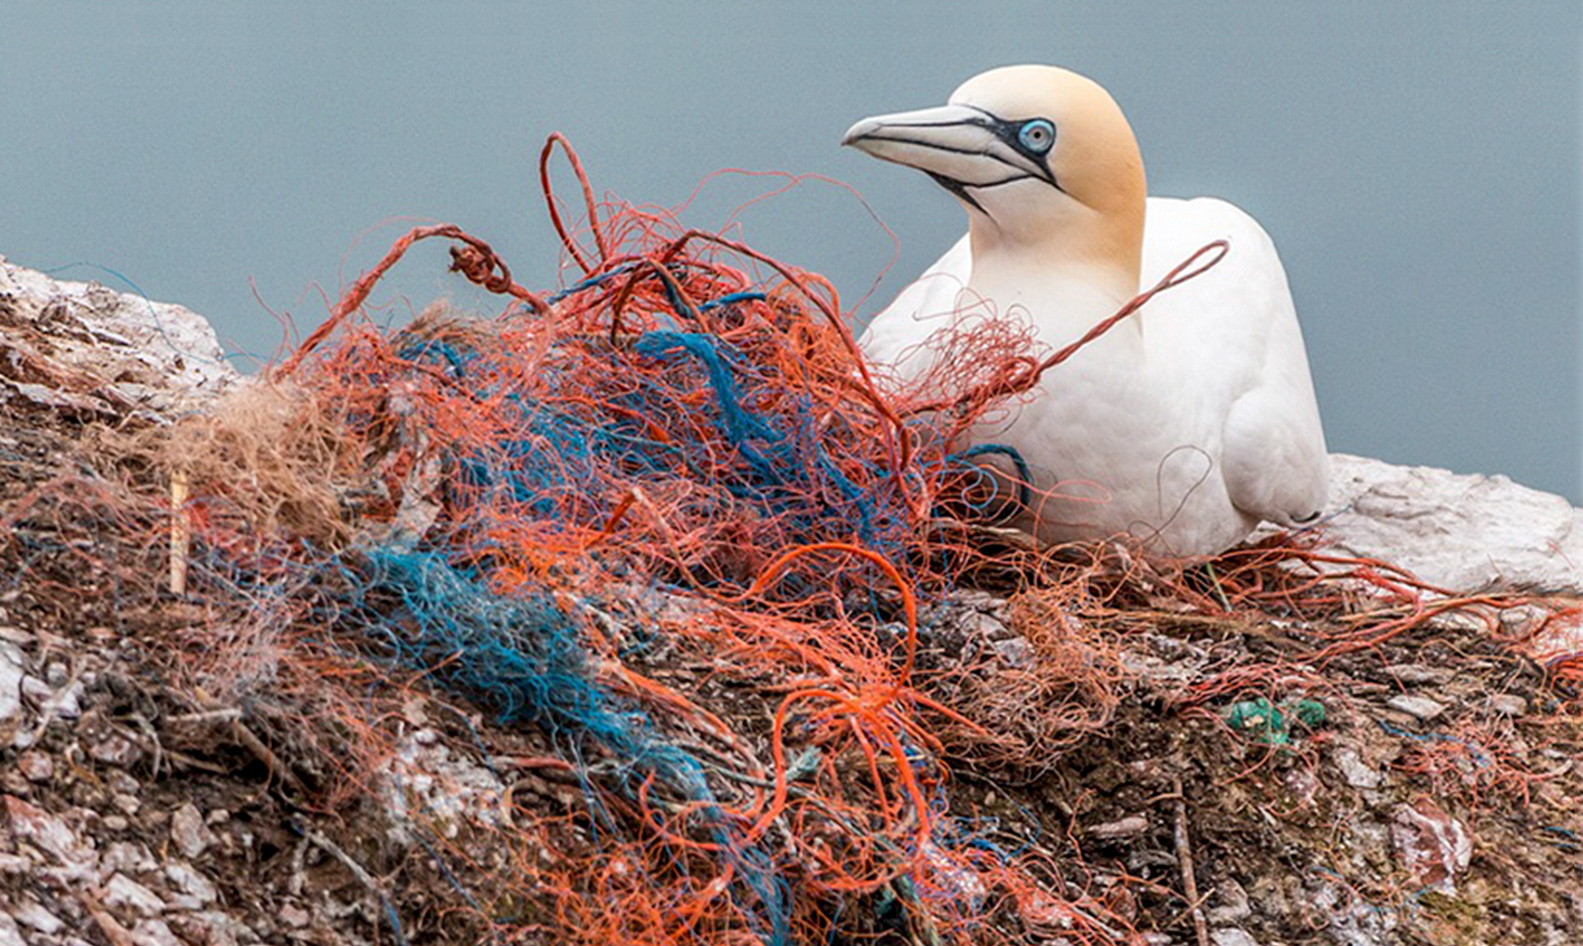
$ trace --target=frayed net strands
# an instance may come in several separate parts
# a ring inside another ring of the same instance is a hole
[[[523,288],[487,243],[449,224],[412,229],[334,305],[329,319],[256,385],[127,449],[183,484],[179,531],[140,514],[148,535],[182,535],[186,592],[209,616],[177,637],[185,669],[211,694],[270,688],[290,696],[342,780],[323,799],[370,787],[398,750],[391,709],[423,687],[536,740],[513,764],[532,772],[506,791],[491,830],[512,854],[509,864],[474,864],[468,845],[437,829],[425,842],[439,863],[474,867],[472,885],[456,881],[467,915],[498,939],[649,943],[854,942],[893,933],[916,942],[1016,942],[1013,926],[1078,942],[1125,942],[1126,921],[1074,896],[1048,853],[992,844],[973,813],[951,810],[952,762],[993,773],[1034,771],[1110,719],[1130,674],[1119,655],[1127,620],[1162,598],[1205,614],[1287,612],[1318,621],[1354,604],[1315,570],[1288,567],[1318,553],[1282,542],[1229,554],[1212,586],[1101,551],[1074,560],[991,542],[964,517],[1002,504],[973,461],[995,444],[953,454],[956,435],[1023,394],[1080,347],[1161,293],[1215,265],[1228,247],[1212,243],[1067,350],[1039,353],[1015,326],[990,320],[928,384],[898,395],[863,362],[831,284],[720,235],[682,227],[668,214],[597,201],[575,154],[558,135],[545,145],[539,170],[550,215],[574,274],[570,285],[549,294]],[[496,317],[462,316],[437,306],[401,330],[380,330],[359,316],[372,288],[416,240],[452,239],[453,270],[512,302]],[[1028,657],[1010,668],[967,646],[944,666],[936,611],[967,575],[1016,574],[1009,621],[1029,647]],[[1265,686],[1291,668],[1263,667],[1185,685],[1181,707]],[[1352,563],[1405,608],[1401,628],[1437,611],[1383,564]],[[582,230],[573,230],[550,186],[550,158],[562,148],[580,184]],[[1374,623],[1322,639],[1315,661],[1376,645],[1392,625]],[[520,801],[543,775],[577,795],[577,806],[554,814]]]
[[[449,224],[414,228],[348,290],[324,324],[238,403],[235,417],[268,420],[266,444],[236,443],[235,426],[196,420],[168,438],[170,459],[189,481],[194,586],[294,597],[292,647],[319,666],[355,654],[397,675],[416,673],[508,724],[534,725],[579,776],[602,841],[568,856],[575,870],[525,872],[522,883],[555,893],[567,934],[593,941],[798,941],[873,930],[876,920],[841,906],[850,897],[885,899],[901,911],[890,922],[972,935],[987,898],[1012,911],[1040,886],[1007,858],[967,842],[971,831],[945,807],[945,748],[931,727],[946,727],[957,741],[989,730],[915,687],[919,588],[938,597],[976,553],[965,541],[949,548],[931,527],[944,504],[978,480],[970,457],[949,455],[950,434],[983,410],[1028,389],[1047,365],[1028,360],[1025,337],[987,333],[973,357],[981,392],[951,405],[898,409],[858,353],[833,286],[731,239],[677,226],[666,214],[598,205],[573,151],[557,135],[546,146],[539,165],[551,219],[577,272],[573,285],[543,296],[522,287],[487,244]],[[515,302],[497,318],[463,317],[436,307],[400,331],[380,331],[358,318],[370,290],[416,240],[453,239],[453,270]],[[758,697],[765,726],[746,733],[687,693],[644,675],[624,650],[657,637],[745,676],[780,680]],[[586,232],[573,234],[548,183],[554,147],[566,152],[581,185]],[[225,465],[260,469],[269,480],[225,477]],[[270,537],[242,549],[249,525]]]

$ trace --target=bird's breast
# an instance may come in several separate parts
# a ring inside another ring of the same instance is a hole
[[[1051,542],[1123,532],[1144,538],[1165,537],[1165,544],[1188,552],[1241,538],[1233,533],[1252,527],[1229,503],[1219,470],[1227,392],[1212,384],[1194,384],[1192,372],[1212,369],[1197,352],[1152,352],[1136,315],[1085,345],[1067,360],[1047,370],[1034,391],[987,415],[968,435],[975,444],[994,443],[1013,445],[1029,466],[1036,499],[1023,524]],[[994,302],[1002,316],[1023,321],[1042,352],[1051,353],[1077,340],[1122,306],[1112,291],[1089,285],[1023,279],[1019,285],[1000,286],[977,272],[969,287]],[[1197,535],[1207,527],[1214,535]]]

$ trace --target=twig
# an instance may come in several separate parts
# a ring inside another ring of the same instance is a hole
[[[225,766],[217,764],[168,748],[164,748],[163,752],[168,761],[174,766],[196,769],[218,775],[234,776],[234,770]]]
[[[32,730],[25,735],[20,733],[13,739],[13,745],[20,747],[28,747],[36,743],[58,716],[61,705],[61,695],[70,693],[79,681],[83,670],[82,662],[78,662],[73,665],[71,673],[66,683],[40,705],[38,718]]]
[[[1209,946],[1209,936],[1196,882],[1194,864],[1189,838],[1187,810],[1182,781],[1179,776],[1173,776],[1172,783],[1176,811],[1174,836],[1179,866],[1183,882],[1184,892],[1189,904],[1199,946]]]
[[[301,821],[294,821],[293,825],[304,838],[340,862],[372,893],[377,897],[399,946],[407,946],[407,941],[394,906],[386,895],[382,885],[364,868],[336,844]]]
[[[1215,596],[1224,611],[1228,613],[1232,612],[1233,608],[1221,584],[1220,579],[1214,567],[1213,562],[1205,561],[1204,567],[1211,581]]]
[[[301,795],[307,794],[307,788],[294,770],[284,763],[244,722],[245,712],[237,707],[228,707],[211,697],[200,687],[191,697],[178,694],[188,705],[197,704],[197,711],[178,718],[185,722],[196,722],[207,719],[217,723],[225,722],[235,739],[257,759],[264,764],[267,770],[293,791]]]
[[[306,788],[295,773],[239,719],[231,719],[230,724],[233,733],[240,743],[265,765],[267,769],[291,789],[299,794],[306,794]]]
[[[157,781],[160,772],[164,754],[164,750],[158,735],[150,722],[141,713],[133,714],[132,718],[139,730],[148,741],[153,756],[150,769],[151,777]]]
[[[165,721],[169,724],[187,724],[218,721],[235,720],[242,718],[242,710],[238,707],[229,707],[189,713],[177,716],[168,717]]]
[[[105,910],[97,896],[86,890],[78,890],[77,894],[86,911],[112,946],[138,946],[130,931]]]
[[[151,774],[157,777],[161,768],[170,768],[165,762],[186,768],[193,768],[213,774],[225,775],[232,774],[232,769],[194,757],[164,746],[150,723],[138,714],[130,718],[137,723],[137,732],[117,726],[117,732],[139,744],[152,753]]]

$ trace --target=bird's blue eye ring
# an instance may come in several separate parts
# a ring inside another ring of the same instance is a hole
[[[1056,137],[1056,129],[1050,121],[1043,119],[1033,119],[1022,124],[1018,132],[1018,141],[1025,148],[1032,152],[1039,154],[1047,153],[1053,145]]]

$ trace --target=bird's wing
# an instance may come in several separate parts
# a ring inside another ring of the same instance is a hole
[[[1205,275],[1157,297],[1140,312],[1149,357],[1179,366],[1204,410],[1220,412],[1222,474],[1231,503],[1248,513],[1281,524],[1305,519],[1321,511],[1327,494],[1328,458],[1305,349],[1285,273],[1272,241],[1259,224],[1236,206],[1214,198],[1185,199],[1151,198],[1147,208],[1142,284],[1148,287],[1209,240],[1227,239],[1231,250],[1221,263]],[[1204,428],[1214,430],[1217,419],[1209,417]]]
[[[965,234],[957,243],[902,291],[894,301],[871,320],[858,342],[871,363],[885,367],[902,379],[917,378],[931,367],[932,357],[918,346],[931,334],[950,324],[956,313],[959,296],[971,273],[971,249],[969,239]]]

